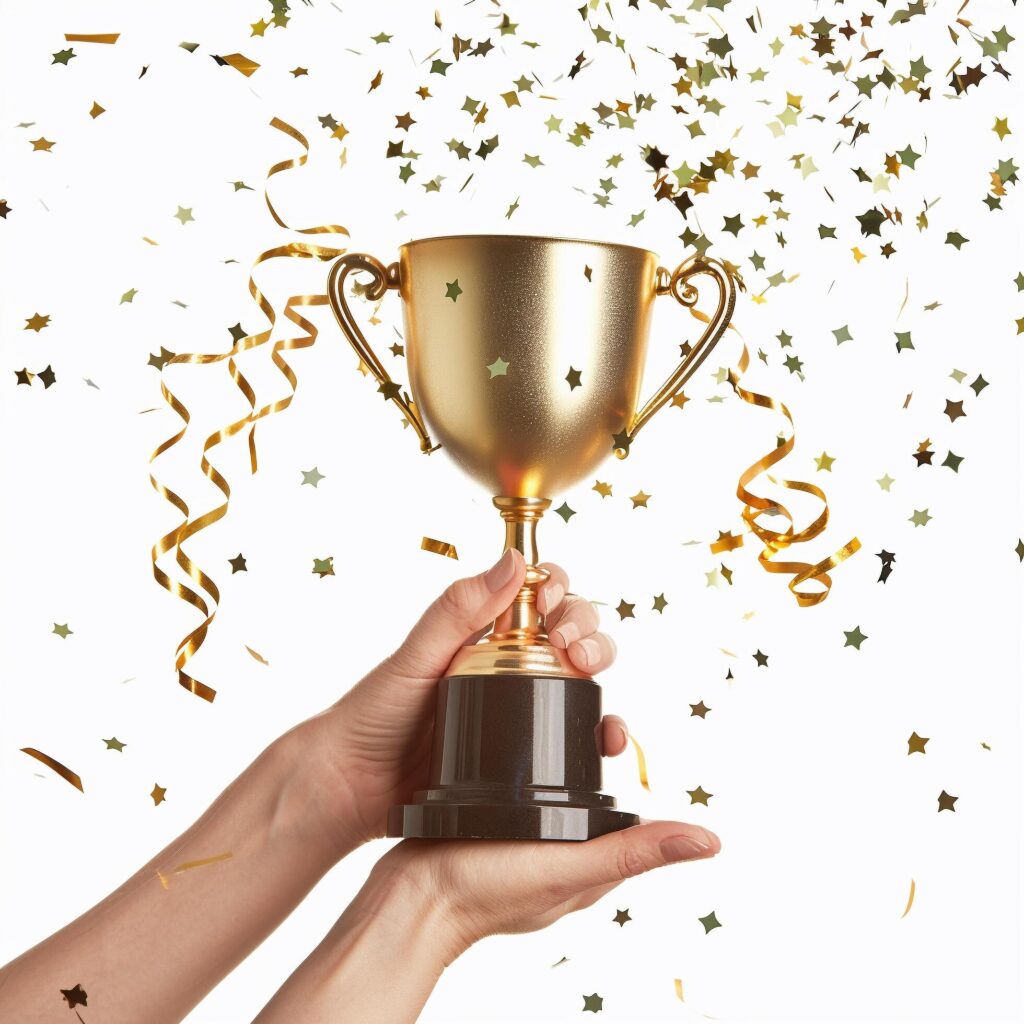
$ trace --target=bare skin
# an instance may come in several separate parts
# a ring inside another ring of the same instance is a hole
[[[458,647],[478,641],[520,587],[526,568],[519,552],[509,552],[486,573],[453,583],[427,610],[397,649],[329,709],[291,729],[265,749],[192,826],[95,907],[0,969],[0,1019],[32,1024],[68,1020],[68,1003],[59,990],[83,986],[89,1011],[107,1024],[178,1022],[281,923],[326,872],[356,846],[384,834],[387,808],[422,786],[428,766],[435,687]],[[540,929],[566,913],[589,905],[625,878],[675,860],[712,856],[720,848],[716,837],[693,825],[651,821],[589,843],[403,840],[384,855],[328,936],[292,975],[259,1017],[259,1021],[414,1021],[444,967],[484,935]],[[553,640],[581,670],[593,675],[612,664],[615,653],[611,639],[599,631],[594,605],[568,593],[568,580],[559,566],[545,565],[552,573],[538,597]],[[606,715],[601,732],[604,754],[620,754],[628,744],[624,721]],[[232,858],[176,874],[177,866],[228,851]]]

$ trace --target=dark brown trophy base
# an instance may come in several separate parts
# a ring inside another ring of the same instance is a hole
[[[600,742],[601,690],[591,679],[509,675],[448,676],[439,683],[428,788],[416,791],[410,804],[390,807],[386,832],[389,837],[585,840],[638,824],[638,815],[616,810],[614,798],[600,792],[602,781]]]

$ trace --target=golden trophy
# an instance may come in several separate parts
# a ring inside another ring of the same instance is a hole
[[[535,528],[553,496],[591,474],[610,453],[624,459],[639,429],[678,393],[726,330],[733,312],[738,278],[729,264],[697,254],[669,273],[651,251],[625,244],[517,235],[460,235],[413,240],[399,247],[399,261],[387,266],[366,254],[344,254],[331,268],[327,295],[345,336],[378,382],[378,391],[401,410],[427,454],[443,446],[459,466],[489,489],[505,525],[505,547],[522,551],[528,568],[523,587],[483,642],[460,649],[439,684],[429,778],[408,804],[390,808],[387,834],[392,837],[586,839],[638,823],[637,815],[617,810],[614,798],[601,792],[601,688],[549,642],[535,596],[547,573],[538,567]],[[699,296],[693,280],[705,274],[718,284],[717,310],[664,385],[641,407],[639,401],[652,307],[657,295],[673,295],[683,306],[694,307]],[[348,276],[363,271],[372,279],[360,289],[371,302],[396,289],[403,301],[409,389],[394,382],[363,336],[345,296]]]

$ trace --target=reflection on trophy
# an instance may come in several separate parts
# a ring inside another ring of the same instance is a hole
[[[669,274],[651,251],[623,244],[514,235],[466,235],[415,240],[400,247],[399,262],[386,266],[366,254],[345,254],[332,267],[327,294],[343,332],[378,382],[381,394],[400,408],[427,454],[443,446],[460,467],[490,489],[505,526],[505,547],[522,551],[528,568],[523,587],[483,641],[459,651],[439,684],[429,778],[410,803],[389,809],[388,836],[514,838],[583,840],[638,823],[637,815],[616,809],[615,799],[601,792],[601,688],[549,642],[535,596],[548,573],[537,567],[536,525],[556,494],[591,474],[610,453],[624,459],[639,429],[678,393],[726,330],[734,308],[736,279],[728,265],[704,256],[690,257]],[[670,294],[688,308],[696,305],[698,276],[712,277],[718,286],[717,311],[664,385],[641,408],[639,397],[652,309],[655,296]],[[372,276],[365,296],[378,301],[388,289],[398,290],[403,301],[409,390],[392,380],[365,340],[344,295],[347,277],[361,270]]]

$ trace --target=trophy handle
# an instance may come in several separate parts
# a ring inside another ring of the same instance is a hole
[[[676,369],[655,395],[635,414],[623,433],[614,435],[613,447],[615,456],[622,459],[627,457],[630,445],[636,434],[647,421],[673,397],[698,368],[728,328],[735,307],[737,282],[741,290],[745,289],[742,279],[736,270],[716,259],[699,254],[686,258],[670,275],[665,267],[658,267],[656,274],[656,295],[672,294],[681,305],[691,309],[695,307],[699,296],[697,287],[690,279],[703,274],[713,277],[719,289],[717,310],[697,343],[691,347]]]
[[[441,445],[433,445],[414,402],[407,391],[403,393],[400,385],[394,382],[367,342],[355,320],[344,294],[344,285],[349,274],[366,270],[373,278],[365,293],[372,302],[380,299],[388,290],[400,288],[399,265],[395,262],[386,267],[378,260],[367,254],[352,253],[344,255],[335,262],[329,274],[327,292],[329,303],[345,336],[361,360],[368,368],[379,384],[378,390],[386,400],[392,401],[401,409],[410,425],[415,429],[420,439],[420,450],[427,454],[438,449]]]

